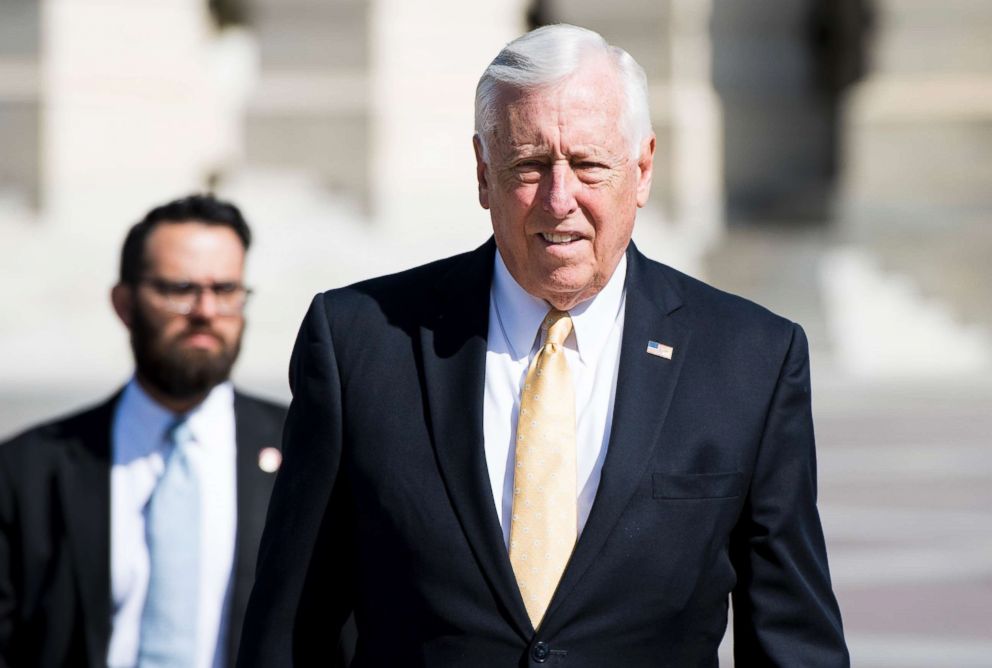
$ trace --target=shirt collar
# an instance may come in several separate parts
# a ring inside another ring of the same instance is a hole
[[[506,337],[513,359],[520,359],[529,355],[533,347],[543,319],[550,308],[548,303],[530,294],[520,286],[510,273],[497,249],[495,257],[492,292],[496,313]],[[579,304],[569,311],[572,320],[577,349],[580,359],[585,363],[595,356],[605,343],[619,315],[624,302],[624,287],[627,265],[625,253],[605,287],[592,298]]]
[[[187,413],[187,425],[197,442],[206,444],[225,443],[226,439],[220,438],[222,429],[229,431],[229,426],[233,424],[233,411],[234,393],[232,383],[228,381],[214,387],[203,401]]]
[[[144,456],[163,445],[162,437],[179,416],[161,405],[145,392],[136,378],[132,378],[125,387],[117,409],[127,424],[136,427],[131,433],[147,434],[148,438],[130,439],[120,445],[128,450],[126,460]],[[214,437],[225,424],[233,424],[233,406],[234,396],[233,385],[228,381],[215,386],[203,401],[187,413],[187,425],[197,443],[222,443],[226,441]]]
[[[627,266],[625,253],[624,254],[606,285],[594,297],[579,304],[569,311],[573,324],[580,359],[586,364],[594,359],[605,344],[621,312],[624,301],[624,290]]]
[[[118,451],[114,458],[126,461],[141,458],[162,446],[162,438],[171,424],[175,421],[175,415],[152,399],[142,388],[136,378],[132,377],[123,391],[117,410],[126,433],[132,436],[115,445]]]

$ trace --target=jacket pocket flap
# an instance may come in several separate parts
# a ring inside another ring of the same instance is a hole
[[[745,476],[739,472],[712,473],[700,474],[683,474],[661,473],[655,472],[653,476],[653,497],[660,499],[688,499],[731,498],[741,496]]]

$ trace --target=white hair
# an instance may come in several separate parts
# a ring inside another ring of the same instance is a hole
[[[626,134],[632,156],[636,159],[640,152],[640,145],[652,132],[648,101],[647,80],[644,70],[626,51],[610,44],[597,32],[567,24],[556,24],[542,27],[529,32],[508,43],[485,70],[477,86],[475,100],[475,130],[482,146],[483,159],[488,160],[487,144],[497,123],[498,115],[498,97],[502,89],[508,88],[524,92],[529,92],[558,83],[577,71],[584,55],[600,53],[613,64],[620,79],[625,100],[620,126]]]

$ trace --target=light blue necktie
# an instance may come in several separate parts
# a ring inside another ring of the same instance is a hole
[[[191,464],[189,450],[194,440],[185,419],[181,418],[169,428],[165,438],[169,444],[165,469],[147,506],[146,533],[150,562],[148,589],[140,628],[139,668],[191,668],[194,664],[197,627],[199,560],[199,491],[196,473]]]

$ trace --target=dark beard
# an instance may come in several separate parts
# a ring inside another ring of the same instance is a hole
[[[146,382],[164,395],[177,400],[188,400],[206,395],[215,386],[227,380],[240,351],[240,335],[233,346],[229,346],[221,340],[222,347],[216,354],[205,350],[180,349],[176,341],[161,341],[161,335],[143,312],[139,304],[133,309],[130,341],[138,375]],[[192,323],[181,336],[197,333],[211,333],[209,326]]]

